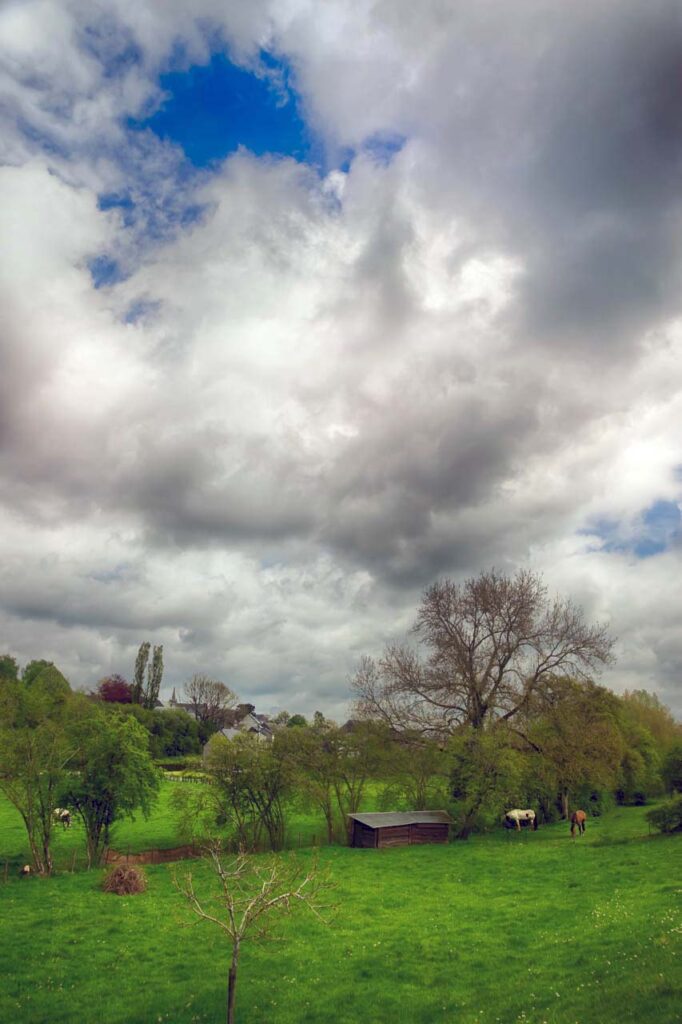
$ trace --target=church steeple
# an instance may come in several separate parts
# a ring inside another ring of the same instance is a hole
[[[177,703],[176,699],[176,695],[175,686],[173,689],[171,698],[169,702],[171,704],[175,704]]]

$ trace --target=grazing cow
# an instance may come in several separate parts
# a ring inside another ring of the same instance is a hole
[[[505,813],[504,824],[505,828],[514,828],[519,832],[522,826],[532,827],[533,830],[537,830],[538,826],[536,812],[532,809],[513,809]]]
[[[72,823],[71,814],[68,809],[60,808],[55,808],[53,812],[53,816],[56,821],[61,823],[64,829],[70,828]]]
[[[19,872],[20,877],[26,877],[32,874],[32,869],[30,865],[26,864],[22,866]]]
[[[575,836],[576,827],[580,836],[585,833],[587,814],[582,810],[575,810],[571,816],[571,835]]]

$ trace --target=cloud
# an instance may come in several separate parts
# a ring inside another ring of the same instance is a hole
[[[169,686],[200,670],[214,673],[263,706],[345,713],[346,681],[356,659],[408,629],[422,588],[437,576],[528,565],[544,570],[549,587],[574,596],[619,634],[621,657],[612,685],[657,688],[676,708],[682,637],[670,609],[681,556],[676,529],[660,517],[680,504],[682,393],[677,179],[681,152],[677,74],[682,44],[678,10],[672,3],[572,6],[547,1],[525,11],[501,2],[457,4],[333,3],[189,4],[36,2],[3,7],[3,82],[7,82],[0,216],[4,240],[0,460],[2,544],[0,643],[21,657],[52,656],[79,685],[91,685],[106,671],[130,672],[141,639],[164,643]],[[237,149],[208,169],[192,168],[179,147],[129,125],[163,102],[162,75],[180,75],[220,54],[262,75],[266,50],[289,67],[307,125],[325,147],[324,167]]]

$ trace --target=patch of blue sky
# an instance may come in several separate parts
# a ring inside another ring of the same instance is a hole
[[[259,157],[267,154],[292,157],[298,161],[314,162],[317,144],[301,113],[300,99],[291,84],[291,73],[286,61],[261,53],[261,73],[240,67],[223,54],[214,54],[208,64],[192,66],[185,70],[173,70],[161,75],[159,83],[166,97],[159,108],[146,119],[127,121],[131,129],[149,129],[160,138],[180,146],[188,159],[195,167],[204,168],[220,161],[242,146]]]
[[[644,559],[660,554],[682,539],[682,514],[676,501],[658,500],[638,516],[634,526],[627,527],[615,520],[600,519],[593,522],[589,527],[579,530],[579,534],[598,538],[598,543],[591,546],[591,550],[596,550],[608,553],[632,553],[636,558]]]
[[[358,148],[346,147],[342,149],[338,156],[338,169],[346,173],[350,170],[352,163],[359,153],[367,155],[377,164],[387,167],[404,146],[407,141],[407,137],[399,133],[376,133],[364,140]]]
[[[105,254],[100,254],[91,258],[88,262],[88,267],[94,287],[97,289],[113,285],[118,283],[125,279],[126,274],[115,259]]]

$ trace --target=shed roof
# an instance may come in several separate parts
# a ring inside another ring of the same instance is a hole
[[[451,824],[452,820],[447,812],[443,810],[434,811],[394,812],[385,812],[350,814],[350,818],[372,828],[387,827],[415,824]]]

